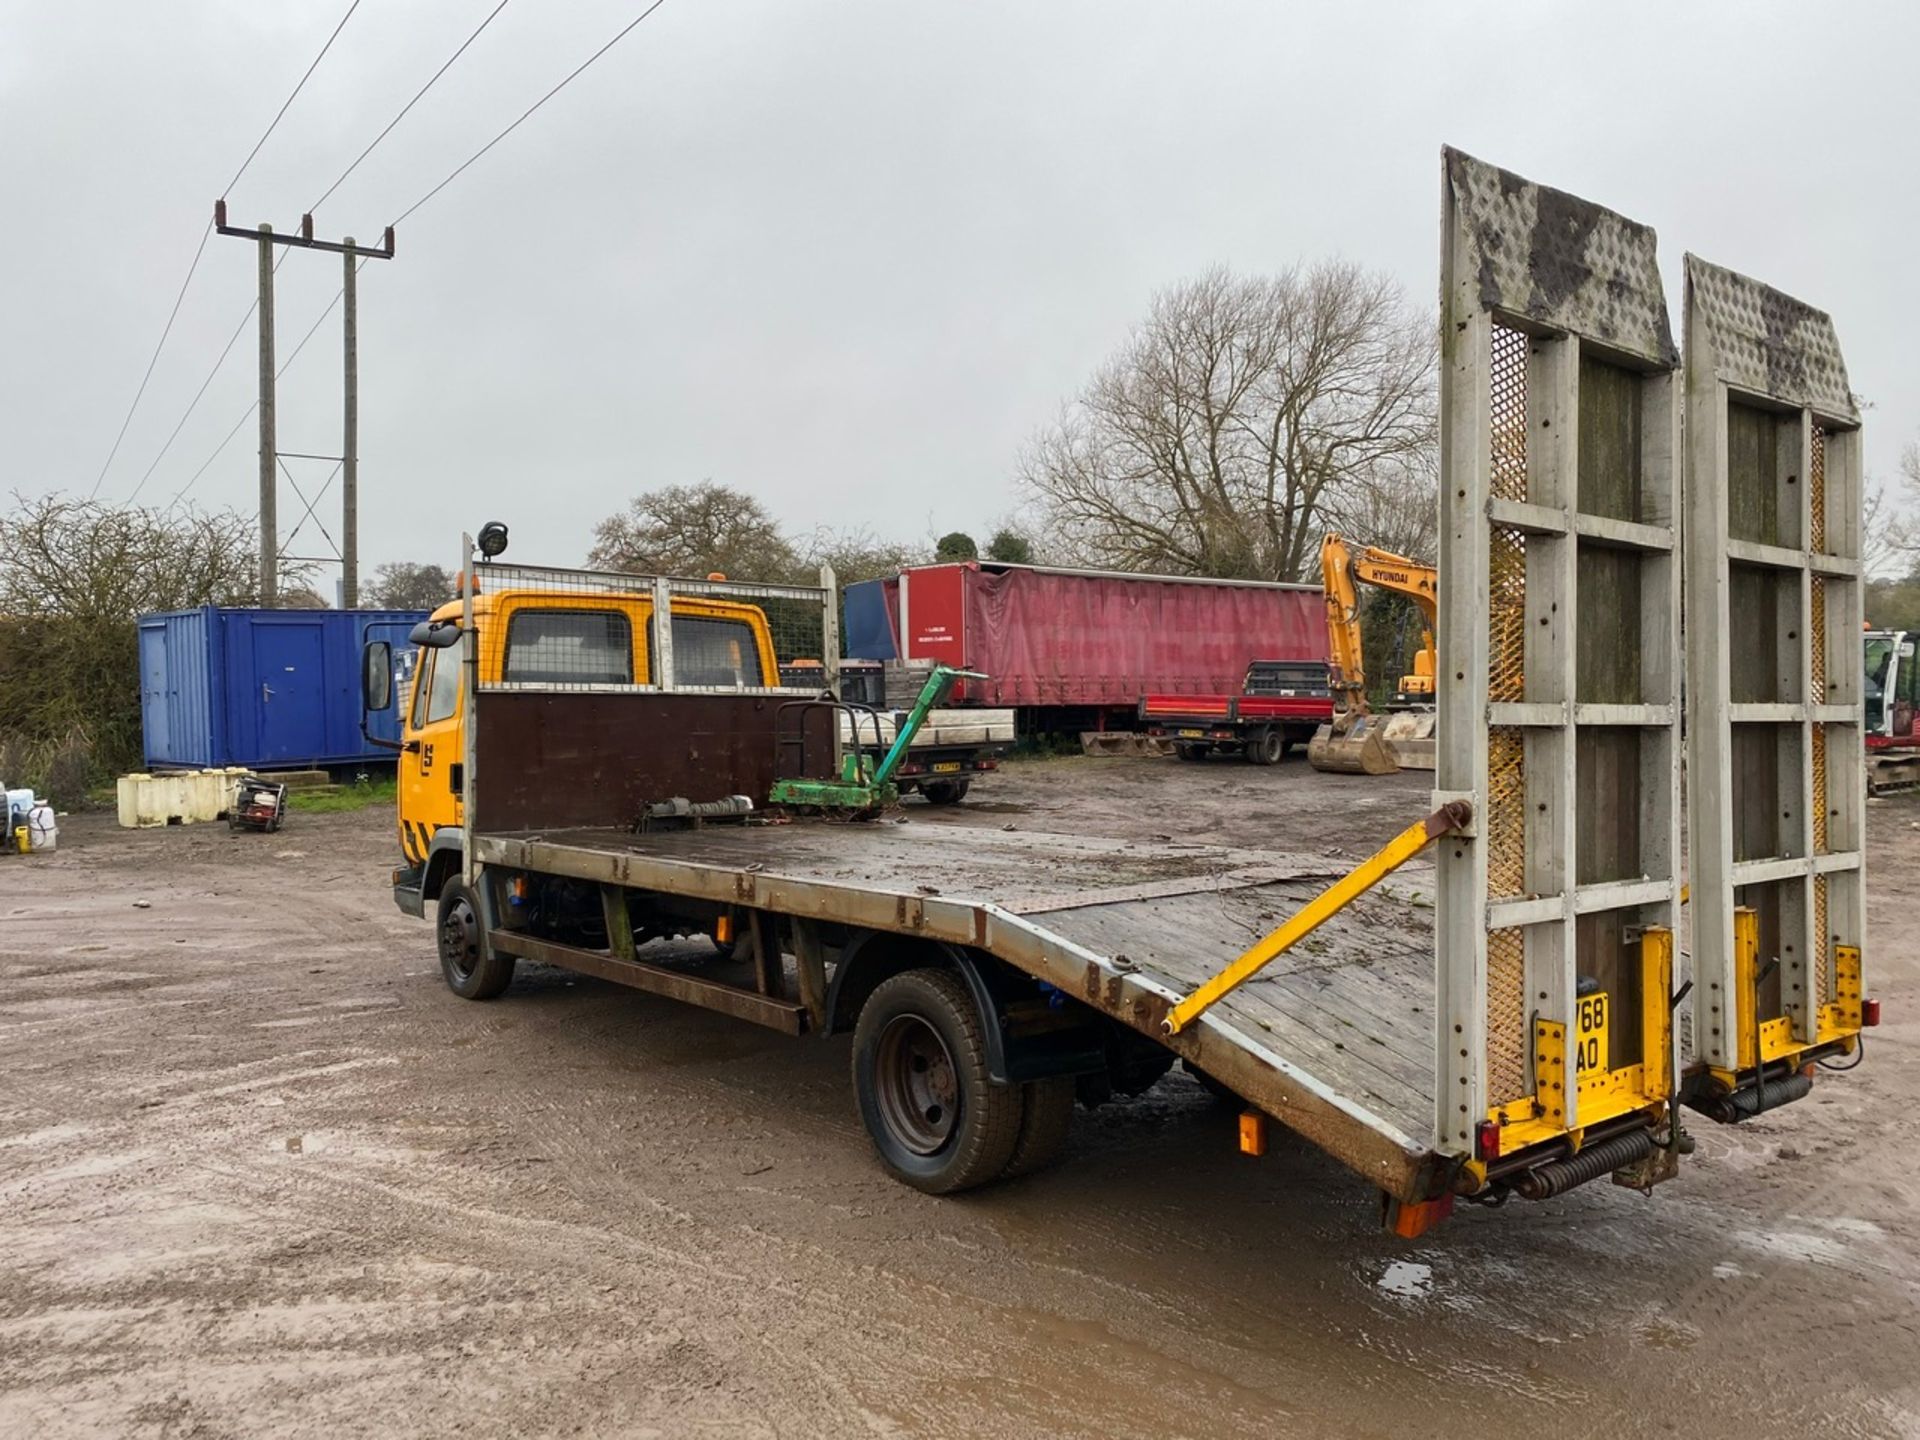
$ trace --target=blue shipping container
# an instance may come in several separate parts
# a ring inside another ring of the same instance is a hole
[[[393,752],[369,743],[361,732],[360,656],[366,639],[387,639],[402,653],[409,631],[427,612],[376,610],[278,610],[208,608],[147,615],[139,621],[139,653],[144,751],[148,767],[198,768],[234,765],[260,769],[353,765],[369,759],[393,759]],[[368,720],[373,735],[398,741],[399,713],[397,706]]]

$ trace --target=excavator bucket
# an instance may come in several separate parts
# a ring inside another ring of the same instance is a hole
[[[1374,717],[1383,744],[1398,767],[1403,769],[1432,770],[1436,768],[1436,752],[1437,715],[1432,710],[1405,710]]]
[[[1379,717],[1367,714],[1336,715],[1333,722],[1319,727],[1308,746],[1308,761],[1315,770],[1334,773],[1380,775],[1395,773],[1400,767],[1384,740]]]

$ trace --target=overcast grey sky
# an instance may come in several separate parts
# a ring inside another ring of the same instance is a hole
[[[1392,272],[1424,301],[1435,292],[1441,143],[1610,205],[1658,230],[1671,305],[1687,248],[1830,309],[1868,418],[1868,469],[1886,478],[1920,426],[1919,6],[1407,4],[671,0],[593,68],[400,228],[397,258],[361,275],[363,560],[450,559],[461,525],[505,518],[525,561],[578,562],[593,523],[640,489],[709,477],[753,491],[793,528],[861,523],[899,536],[982,529],[1013,506],[1020,445],[1115,347],[1155,290],[1219,261],[1254,271],[1337,253]],[[346,7],[347,0],[5,0],[0,9],[0,182],[10,220],[0,237],[7,343],[0,351],[0,490],[90,490],[216,198]],[[515,0],[317,216],[318,232],[369,239],[639,11],[643,0]],[[233,222],[289,228],[497,0],[365,0],[230,198]],[[253,296],[255,256],[241,240],[213,238],[101,497],[133,493]],[[139,497],[170,500],[252,401],[256,343],[250,326]],[[324,326],[281,383],[281,448],[338,453],[338,319]],[[283,357],[339,287],[338,257],[298,252],[280,270],[278,314]],[[249,421],[187,494],[200,505],[255,508],[255,431]]]

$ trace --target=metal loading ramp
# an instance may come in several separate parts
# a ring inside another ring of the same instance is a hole
[[[1207,981],[1351,866],[1342,858],[939,825],[803,823],[764,829],[710,829],[649,834],[588,830],[475,837],[483,861],[740,903],[790,915],[827,914],[865,926],[985,950],[1165,1044],[1381,1188],[1406,1200],[1426,1195],[1445,1164],[1426,1141],[1434,1108],[1432,867],[1415,864],[1352,905],[1173,1037],[1160,1024],[1171,1004]]]

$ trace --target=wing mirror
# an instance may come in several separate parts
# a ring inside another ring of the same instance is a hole
[[[392,648],[389,641],[369,641],[363,649],[362,691],[364,712],[377,713],[387,711],[393,703],[393,671]]]
[[[450,648],[459,642],[461,631],[458,622],[450,619],[441,621],[421,621],[414,626],[409,636],[409,642],[416,646],[432,649]]]

